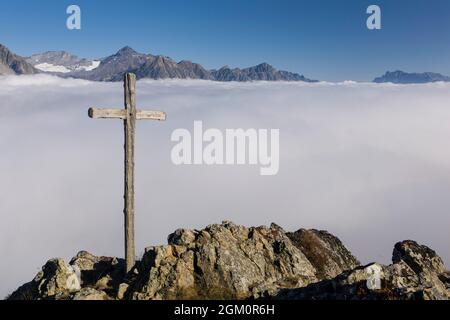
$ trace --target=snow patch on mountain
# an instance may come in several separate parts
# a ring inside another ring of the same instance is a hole
[[[75,66],[70,68],[65,66],[60,65],[56,65],[49,63],[42,63],[35,65],[35,69],[36,68],[41,71],[45,72],[60,73],[69,73],[73,71],[91,71],[96,69],[100,65],[101,61],[93,61],[92,60],[91,65],[85,66],[79,65],[81,66]]]

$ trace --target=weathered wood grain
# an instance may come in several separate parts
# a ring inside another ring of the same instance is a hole
[[[88,113],[90,118],[97,119],[122,119],[124,122],[124,132],[125,136],[124,151],[124,212],[124,227],[126,271],[128,273],[132,269],[135,264],[135,203],[134,180],[134,174],[135,132],[136,120],[154,120],[165,121],[167,117],[165,112],[157,111],[136,110],[136,76],[130,73],[124,74],[124,101],[125,109],[110,109],[90,108]]]
[[[126,110],[114,109],[108,109],[90,108],[88,112],[90,118],[97,119],[121,119],[125,120],[126,118]]]
[[[126,119],[124,122],[125,134],[125,188],[124,192],[125,196],[125,205],[124,209],[125,223],[125,241],[126,263],[126,271],[129,272],[135,264],[135,253],[134,230],[134,212],[135,208],[134,203],[134,141],[136,117],[136,89],[136,78],[134,74],[126,74],[124,77],[124,83]]]

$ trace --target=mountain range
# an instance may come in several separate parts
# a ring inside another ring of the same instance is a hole
[[[0,44],[0,74],[26,74],[47,73],[67,78],[74,78],[95,81],[121,81],[124,73],[130,72],[135,73],[138,79],[199,79],[225,82],[230,81],[246,82],[251,81],[291,81],[318,82],[299,74],[286,71],[281,71],[266,63],[243,69],[225,66],[217,70],[209,70],[197,63],[185,60],[178,62],[166,56],[140,53],[127,46],[121,49],[116,53],[102,59],[92,60],[81,58],[64,51],[50,51],[24,58],[13,53],[6,47]],[[428,72],[420,73],[409,73],[401,71],[387,72],[382,76],[374,79],[373,83],[390,83],[403,84],[426,83],[442,81],[450,83],[450,77],[437,73]]]
[[[14,54],[4,46],[0,46],[0,74],[21,74],[48,73],[63,77],[70,78],[84,79],[94,81],[122,81],[124,73],[130,72],[135,73],[138,79],[148,78],[153,79],[198,79],[218,81],[257,81],[261,80],[270,81],[294,81],[317,82],[296,73],[278,70],[266,63],[245,69],[233,68],[226,66],[218,70],[208,70],[199,64],[185,60],[178,62],[166,56],[139,53],[128,46],[121,49],[116,53],[103,59],[95,60],[81,59],[74,55],[63,51],[51,51],[25,58]]]
[[[437,73],[428,72],[420,73],[408,73],[401,71],[388,72],[384,75],[380,77],[375,78],[373,82],[378,83],[385,83],[410,84],[415,84],[437,82],[441,81],[444,82],[450,82],[450,77]]]

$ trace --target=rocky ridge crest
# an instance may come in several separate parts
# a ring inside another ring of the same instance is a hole
[[[431,249],[410,240],[396,243],[393,253],[393,264],[386,266],[375,263],[362,267],[357,259],[348,251],[339,239],[325,231],[301,229],[293,233],[286,232],[277,225],[247,228],[226,221],[221,224],[211,225],[202,230],[179,229],[168,237],[168,245],[149,247],[130,273],[124,274],[124,263],[121,259],[95,256],[85,251],[79,252],[68,264],[62,259],[50,259],[33,280],[18,289],[9,296],[10,300],[132,300],[197,299],[298,299],[302,300],[321,299],[357,300],[374,299],[432,299],[441,300],[450,298],[450,274],[445,268],[441,258]]]

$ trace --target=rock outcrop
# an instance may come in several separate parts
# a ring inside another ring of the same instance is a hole
[[[124,273],[124,261],[116,258],[98,257],[84,251],[79,253],[67,264],[61,259],[49,260],[34,279],[21,287],[8,298],[12,300],[38,300],[45,299],[68,300],[132,300],[193,299],[356,299],[432,299],[441,300],[450,298],[450,273],[446,271],[442,260],[433,250],[412,241],[404,241],[395,245],[392,265],[386,266],[375,263],[367,266],[360,266],[359,262],[345,247],[339,239],[325,231],[301,229],[293,233],[288,233],[278,226],[248,228],[228,222],[217,225],[211,225],[202,230],[179,229],[168,237],[168,245],[147,248],[142,258],[128,274]]]
[[[297,246],[306,256],[308,260],[312,263],[316,270],[318,279],[330,279],[335,277],[345,271],[354,269],[360,265],[359,261],[347,249],[338,238],[325,231],[299,229],[297,232],[287,234],[295,246]]]
[[[321,300],[331,299],[336,300],[450,300],[450,294],[448,278],[449,274],[445,269],[442,260],[434,251],[427,247],[408,240],[396,244],[393,253],[393,264],[385,266],[376,263],[345,272],[333,279],[323,281],[309,285],[303,288],[291,289],[282,289],[276,294],[272,296],[276,299]]]
[[[151,247],[147,249],[138,270],[140,276],[133,289],[130,298],[137,299],[165,299],[220,298],[244,299],[252,297],[264,288],[275,287],[296,287],[303,286],[316,281],[315,270],[309,261],[299,249],[295,247],[283,231],[274,224],[271,228],[261,227],[249,229],[226,222],[221,225],[212,225],[201,231],[179,230],[169,236],[169,245],[161,247]]]

